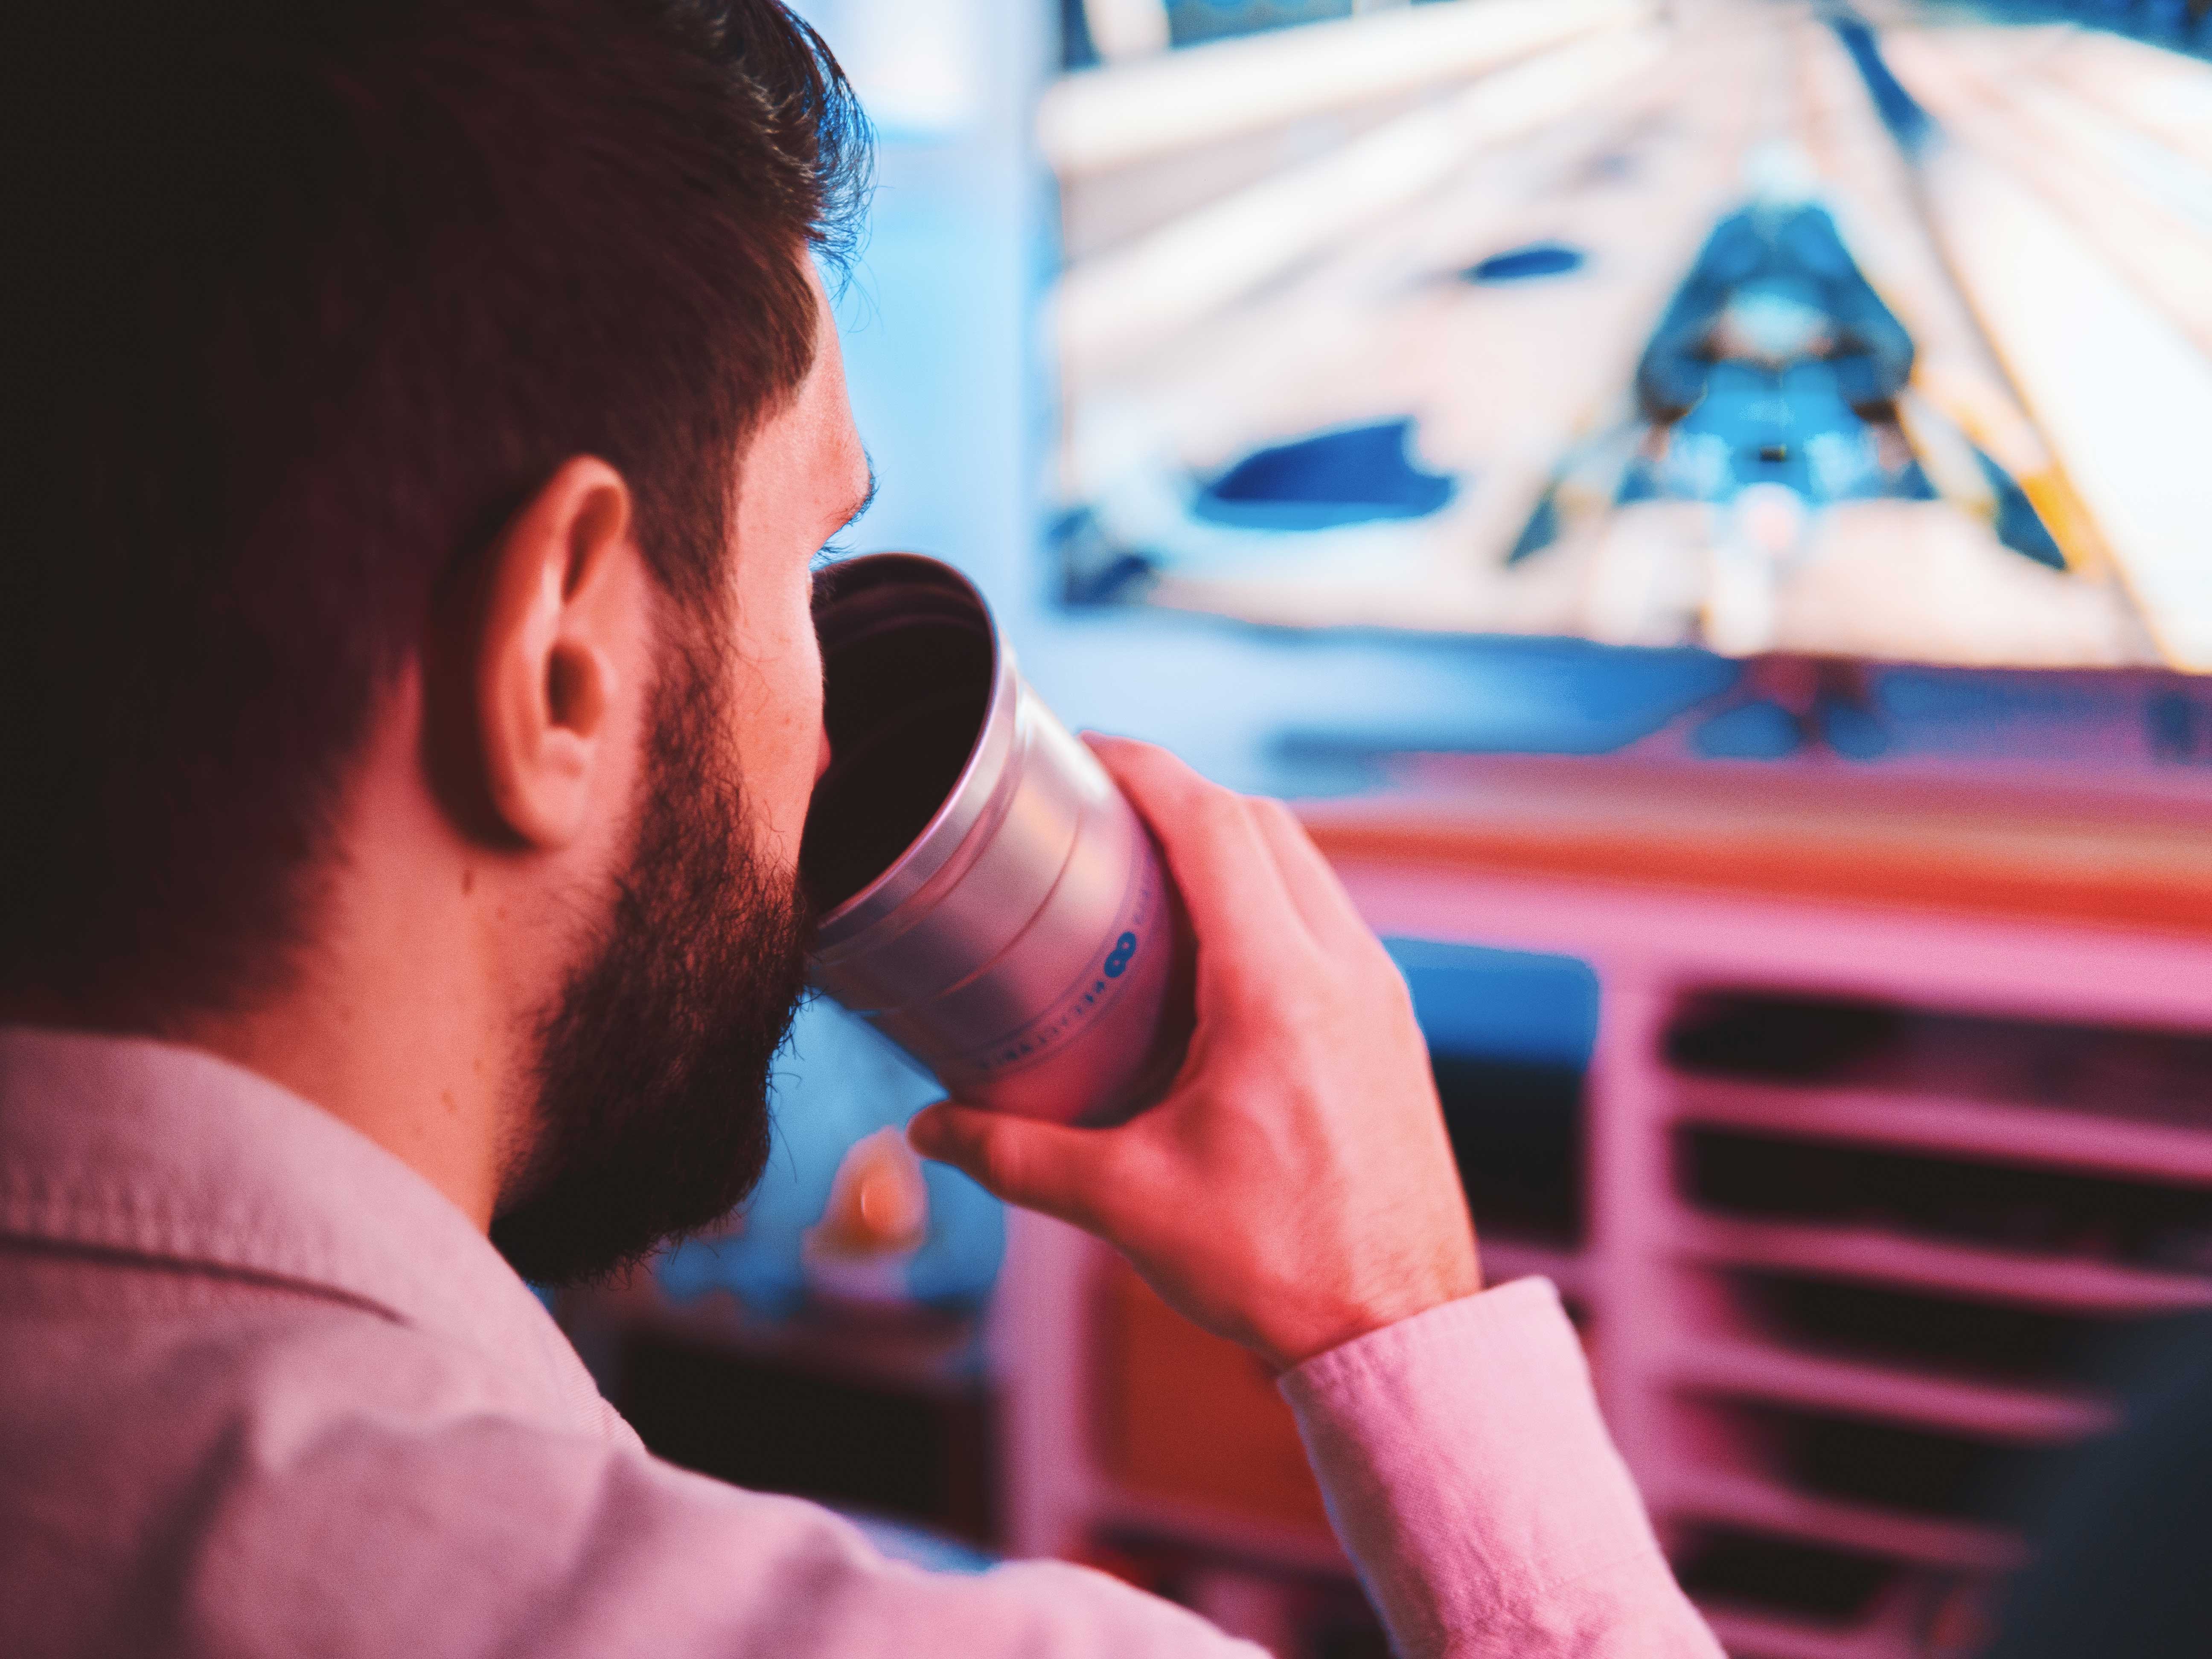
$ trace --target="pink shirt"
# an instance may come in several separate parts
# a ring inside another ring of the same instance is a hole
[[[655,1460],[601,1397],[556,1325],[471,1223],[409,1167],[326,1114],[257,1076],[185,1048],[13,1028],[0,1030],[0,1648],[11,1656],[1185,1656],[1254,1654],[1185,1611],[1076,1565],[1031,1561],[975,1576],[936,1575],[881,1556],[852,1525],[811,1504],[734,1488]],[[1420,1316],[1316,1358],[1283,1379],[1343,1537],[1404,1654],[1718,1659],[1720,1650],[1668,1576],[1633,1486],[1601,1426],[1580,1352],[1548,1283],[1528,1279]]]

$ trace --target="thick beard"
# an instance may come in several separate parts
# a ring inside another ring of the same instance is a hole
[[[769,1076],[803,992],[811,925],[795,872],[767,867],[752,848],[742,792],[724,733],[728,665],[696,636],[677,651],[653,698],[650,751],[630,867],[617,882],[605,929],[541,1021],[536,1143],[491,1230],[492,1240],[526,1280],[558,1285],[603,1277],[647,1256],[660,1244],[716,1223],[754,1189],[769,1155]]]

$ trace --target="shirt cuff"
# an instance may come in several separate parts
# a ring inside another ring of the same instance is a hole
[[[1336,1528],[1403,1656],[1420,1659],[1433,1656],[1717,1655],[1719,1650],[1671,1578],[1633,1482],[1603,1427],[1580,1346],[1550,1281],[1530,1278],[1443,1305],[1328,1351],[1285,1374],[1279,1384],[1294,1411]]]

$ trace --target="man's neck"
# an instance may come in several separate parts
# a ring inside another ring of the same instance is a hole
[[[477,1226],[488,1231],[505,1176],[524,1144],[530,1009],[544,992],[517,975],[523,968],[556,980],[539,953],[519,946],[514,919],[545,907],[514,889],[514,872],[448,830],[410,762],[403,717],[378,742],[355,796],[356,823],[378,823],[384,833],[352,836],[321,885],[309,947],[278,988],[243,1009],[173,1012],[153,1018],[88,1006],[16,1000],[0,1014],[52,1026],[152,1036],[200,1049],[266,1078],[354,1127],[422,1174]]]
[[[403,1018],[389,998],[366,1020],[367,1000],[299,998],[246,1014],[194,1018],[162,1034],[264,1076],[348,1124],[415,1169],[481,1229],[488,1231],[509,1162],[508,1055],[484,1052],[456,1008],[420,1006],[430,998],[408,999],[416,1005]]]

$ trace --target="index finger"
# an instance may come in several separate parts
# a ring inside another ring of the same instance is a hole
[[[1278,953],[1311,942],[1281,874],[1243,796],[1212,783],[1164,750],[1130,740],[1085,734],[1091,745],[1158,838],[1202,950],[1211,942],[1218,951],[1231,939],[1248,940],[1263,951]]]
[[[1327,949],[1373,939],[1372,931],[1357,909],[1337,874],[1292,811],[1280,800],[1263,799],[1254,803],[1255,820],[1280,869],[1286,885],[1316,941]]]

